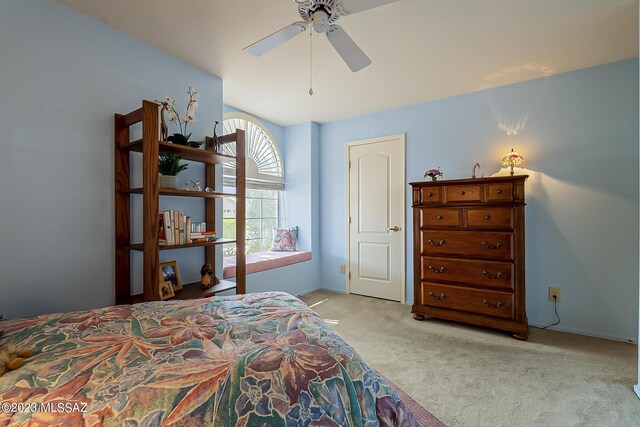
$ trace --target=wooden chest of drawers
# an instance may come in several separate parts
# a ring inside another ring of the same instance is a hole
[[[430,316],[509,331],[515,338],[525,340],[529,337],[525,305],[524,185],[527,175],[499,177],[412,183],[414,259],[414,302],[412,312],[418,321]]]

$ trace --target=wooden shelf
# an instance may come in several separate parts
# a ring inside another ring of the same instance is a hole
[[[220,284],[208,289],[202,289],[200,286],[200,282],[196,282],[183,285],[183,289],[176,292],[176,296],[170,299],[174,300],[184,300],[214,296],[218,293],[234,289],[236,288],[236,283],[231,281],[221,280]],[[126,298],[117,299],[116,304],[135,304],[144,302],[144,294],[136,294]]]
[[[201,289],[200,282],[196,282],[184,285],[182,290],[176,291],[176,296],[172,299],[189,299],[209,297],[221,292],[231,290],[236,288],[236,284],[237,283],[225,280],[220,280],[220,283],[209,289]]]
[[[212,266],[215,272],[217,253],[223,244],[237,244],[237,274],[235,283],[226,281],[210,289],[202,290],[199,283],[185,285],[184,290],[178,291],[175,299],[199,298],[214,295],[219,292],[235,289],[236,293],[246,293],[246,215],[246,167],[245,132],[239,128],[232,134],[220,136],[216,141],[210,136],[205,137],[207,147],[217,146],[221,143],[237,143],[235,156],[220,154],[211,150],[173,144],[167,141],[161,141],[159,104],[143,99],[141,108],[126,114],[115,114],[114,152],[115,156],[115,288],[116,304],[124,304],[160,300],[160,262],[159,251],[193,248],[201,248],[204,256],[203,262]],[[203,217],[211,232],[216,222],[216,198],[236,197],[236,216],[237,222],[235,235],[210,241],[177,245],[159,245],[160,196],[193,197],[204,199]],[[182,189],[159,189],[158,156],[163,152],[171,152],[185,160],[204,163],[204,175],[203,186],[216,188],[216,164],[231,163],[235,165],[236,193],[190,191]],[[142,195],[142,232],[139,237],[144,243],[132,243],[131,229],[132,205],[131,194]],[[132,267],[131,250],[140,251],[142,255],[142,294],[131,296]],[[141,166],[142,174],[142,185],[138,188],[131,188],[132,152],[140,152],[143,156],[134,156]],[[141,123],[142,139],[130,141],[130,125]]]
[[[159,250],[169,250],[190,248],[199,247],[207,247],[226,244],[236,243],[235,239],[219,238],[215,240],[208,242],[201,242],[185,244],[177,245],[159,245]],[[129,244],[129,249],[139,251],[143,251],[143,244],[141,243]]]
[[[159,191],[160,195],[168,196],[185,197],[195,197],[212,199],[219,198],[236,197],[236,194],[232,193],[211,192],[197,191],[192,191],[180,189],[161,188]],[[144,189],[140,187],[138,188],[132,188],[127,190],[123,190],[122,193],[139,194],[144,194]]]
[[[203,149],[175,144],[165,141],[159,141],[159,152],[172,152],[180,156],[185,160],[195,161],[210,164],[219,164],[236,161],[236,157],[216,153]],[[138,152],[142,152],[143,139],[138,139],[122,146],[120,149]]]

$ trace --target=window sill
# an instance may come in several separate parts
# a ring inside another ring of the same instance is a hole
[[[249,274],[268,270],[306,261],[311,260],[311,252],[304,252],[300,251],[292,252],[262,252],[247,254],[246,259],[246,273]],[[236,275],[236,261],[235,256],[223,258],[223,279],[234,278]]]

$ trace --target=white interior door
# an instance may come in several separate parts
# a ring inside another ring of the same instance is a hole
[[[348,291],[352,293],[403,302],[405,298],[405,180],[404,134],[353,143],[347,145],[348,227]]]

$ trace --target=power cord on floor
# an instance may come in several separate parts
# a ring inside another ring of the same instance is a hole
[[[560,324],[560,317],[557,310],[557,296],[555,295],[553,295],[554,301],[554,311],[556,316],[558,320],[554,323],[543,327],[535,327],[538,329],[546,329],[553,326]]]

